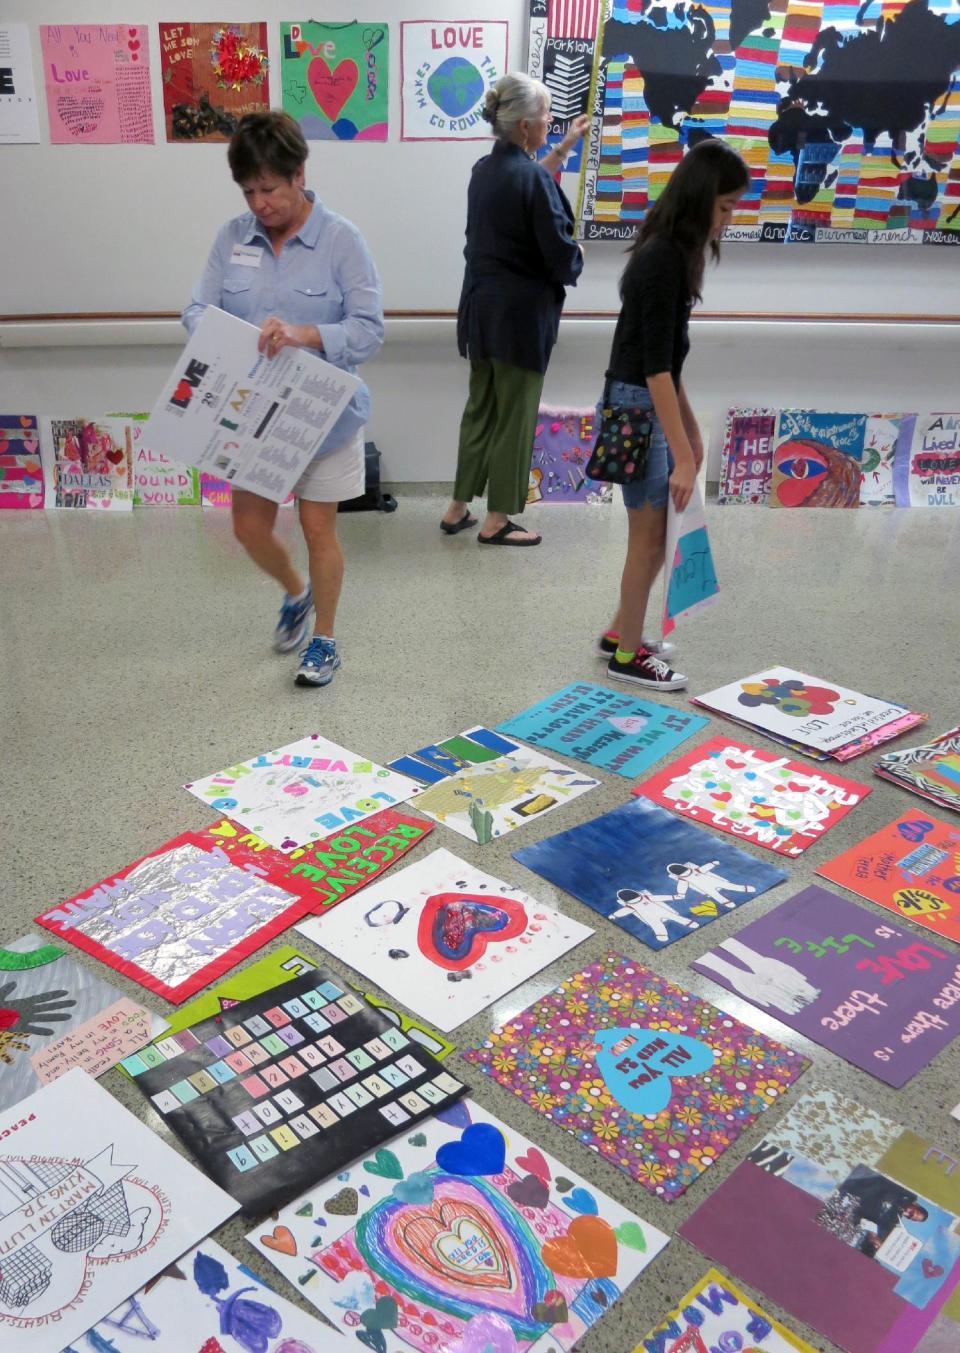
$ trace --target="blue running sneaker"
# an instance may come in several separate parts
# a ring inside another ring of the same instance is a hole
[[[286,596],[282,604],[279,618],[274,634],[273,645],[275,650],[282,653],[291,652],[304,642],[313,605],[312,590],[308,585],[304,598],[297,600],[292,599]]]
[[[335,641],[324,636],[315,635],[300,655],[300,664],[296,676],[296,685],[301,686],[325,686],[331,682],[335,672],[341,665],[341,659],[337,651]]]

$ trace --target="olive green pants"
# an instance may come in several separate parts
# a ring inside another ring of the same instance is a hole
[[[495,360],[472,360],[468,398],[461,420],[456,478],[453,494],[455,500],[468,503],[487,489],[487,511],[510,515],[522,512],[526,503],[533,444],[544,374],[526,370]]]

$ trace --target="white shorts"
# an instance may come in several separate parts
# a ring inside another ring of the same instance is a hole
[[[313,460],[308,466],[294,486],[292,492],[295,498],[314,502],[337,503],[363,495],[365,488],[364,428],[360,428],[350,442]]]

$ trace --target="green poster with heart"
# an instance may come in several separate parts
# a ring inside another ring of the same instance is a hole
[[[281,61],[282,107],[297,120],[307,140],[339,140],[386,141],[388,133],[388,94],[389,38],[387,25],[355,21],[347,23],[307,22],[281,24]]]

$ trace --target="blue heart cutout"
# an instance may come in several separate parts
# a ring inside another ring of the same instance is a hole
[[[601,1048],[597,1056],[597,1067],[607,1087],[620,1105],[632,1114],[654,1116],[669,1105],[673,1093],[672,1078],[697,1075],[710,1069],[714,1063],[714,1051],[701,1040],[664,1030],[637,1028],[605,1029],[596,1034],[594,1042]]]
[[[577,1187],[566,1196],[565,1201],[577,1212],[583,1215],[597,1216],[599,1212],[597,1201],[589,1191],[581,1187]]]
[[[431,1176],[423,1172],[416,1172],[397,1182],[392,1191],[395,1198],[402,1203],[423,1206],[429,1205],[433,1199],[434,1189],[434,1183]]]
[[[494,1126],[484,1123],[477,1123],[466,1128],[459,1141],[446,1143],[438,1149],[436,1159],[438,1166],[448,1173],[466,1176],[495,1175],[501,1173],[505,1164],[506,1145],[502,1133]]]

